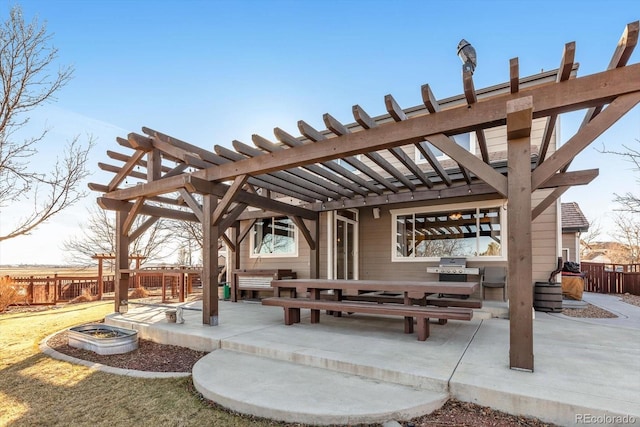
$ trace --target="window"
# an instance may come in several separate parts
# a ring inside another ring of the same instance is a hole
[[[502,233],[504,220],[502,216],[502,204],[495,204],[474,207],[453,205],[436,208],[439,210],[420,209],[400,210],[392,212],[393,216],[393,242],[395,247],[392,253],[392,261],[410,261],[414,260],[425,261],[436,260],[444,256],[458,256],[470,258],[498,257],[503,258],[506,254],[502,238]]]
[[[473,154],[475,154],[475,150],[476,140],[475,133],[466,133],[464,134],[453,135],[451,138],[455,140],[457,144],[464,148]],[[435,156],[439,159],[444,159],[449,157],[435,147],[427,142],[431,150]],[[426,159],[416,147],[415,151],[415,155],[416,163],[422,163],[426,162]]]
[[[251,235],[251,257],[293,257],[297,256],[297,235],[294,223],[287,217],[260,218],[255,222]]]

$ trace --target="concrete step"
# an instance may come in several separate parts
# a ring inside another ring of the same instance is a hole
[[[432,391],[330,370],[228,350],[216,350],[198,361],[193,369],[193,381],[196,388],[204,397],[225,407],[241,413],[294,423],[325,424],[383,423],[392,420],[403,421],[431,412],[441,407],[448,398],[448,393]]]
[[[505,318],[509,318],[509,313],[508,302],[485,300],[481,309],[474,309],[474,319],[478,319]]]
[[[310,324],[307,310],[302,313],[302,322],[291,326],[280,325],[251,333],[228,337],[221,342],[221,349],[359,376],[375,380],[439,392],[447,392],[450,375],[466,348],[466,343],[479,327],[480,321],[475,319],[471,321],[450,321],[445,325],[431,324],[431,337],[423,342],[417,340],[415,334],[402,334],[403,320],[399,318],[385,318],[377,316],[353,315],[339,318],[323,315],[319,324]],[[390,352],[380,352],[385,348],[395,349]]]

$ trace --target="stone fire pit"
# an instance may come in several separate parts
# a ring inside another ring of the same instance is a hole
[[[92,323],[73,327],[68,330],[68,344],[73,347],[89,350],[101,355],[121,354],[129,352],[138,348],[138,335],[136,330],[128,329],[97,323]]]

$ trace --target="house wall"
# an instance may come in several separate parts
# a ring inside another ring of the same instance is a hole
[[[564,261],[580,262],[578,244],[579,246],[579,237],[580,233],[576,232],[569,233],[562,233],[562,249],[568,249],[569,253],[569,257]]]

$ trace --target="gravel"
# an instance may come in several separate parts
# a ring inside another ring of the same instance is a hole
[[[582,318],[614,318],[618,317],[618,316],[608,311],[594,305],[588,304],[585,308],[575,309],[563,309],[562,312],[563,314],[571,317]]]

